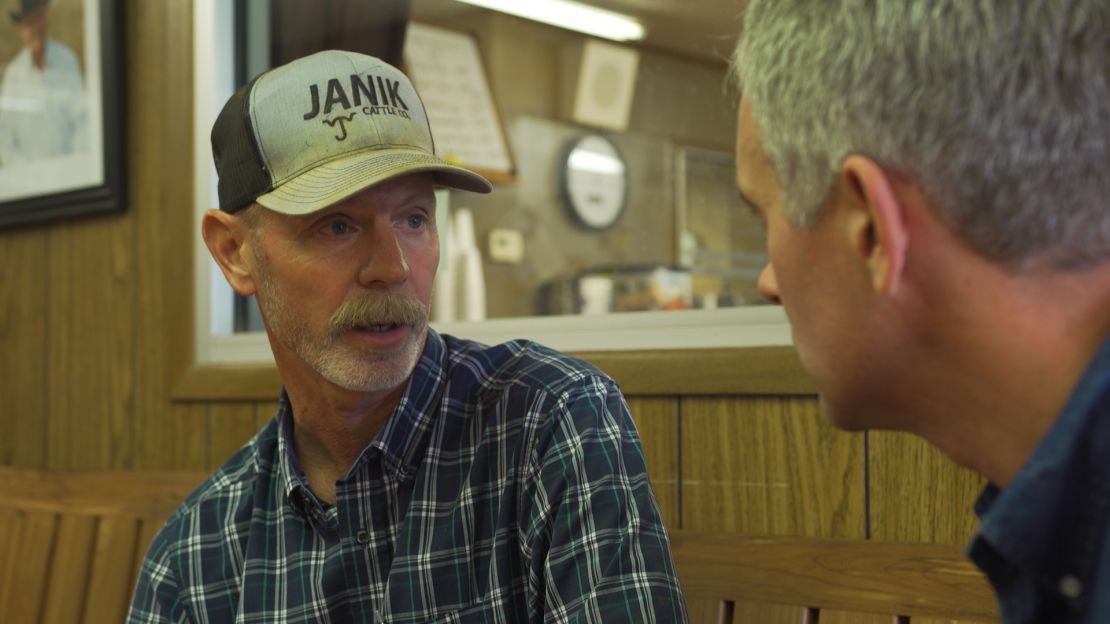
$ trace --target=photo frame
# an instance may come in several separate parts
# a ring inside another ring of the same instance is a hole
[[[124,25],[122,0],[0,0],[0,221],[2,227],[122,210],[126,207]],[[35,57],[36,46],[44,51],[42,57]]]

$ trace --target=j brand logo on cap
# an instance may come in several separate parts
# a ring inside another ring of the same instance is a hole
[[[330,114],[333,108],[340,106],[345,112],[353,107],[363,106],[364,98],[367,106],[376,106],[380,105],[409,110],[407,105],[398,93],[400,81],[385,79],[367,74],[364,82],[361,76],[353,73],[350,77],[350,91],[353,101],[338,78],[328,80],[326,97],[323,103],[322,112],[325,116]],[[303,116],[304,120],[310,120],[321,114],[320,88],[314,84],[309,86],[309,95],[312,109]]]

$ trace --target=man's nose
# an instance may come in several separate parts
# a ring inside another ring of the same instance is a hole
[[[760,274],[757,283],[757,287],[760,294],[763,298],[772,303],[777,305],[781,305],[781,300],[776,276],[772,265],[769,262],[763,269]]]
[[[359,273],[359,283],[368,288],[394,286],[405,282],[411,274],[405,251],[391,224],[376,224],[367,241],[364,261]]]

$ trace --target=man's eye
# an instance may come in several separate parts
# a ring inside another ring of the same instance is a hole
[[[426,221],[425,217],[421,215],[413,215],[408,218],[407,222],[409,227],[413,229],[418,229],[424,225]]]
[[[329,224],[329,230],[331,234],[336,235],[343,235],[349,232],[349,225],[345,222],[340,221],[336,221]]]

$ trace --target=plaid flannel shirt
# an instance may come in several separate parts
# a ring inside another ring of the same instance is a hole
[[[684,622],[686,614],[658,507],[651,489],[640,444],[627,407],[614,382],[589,365],[529,342],[517,341],[491,347],[429,332],[426,347],[404,394],[389,421],[337,486],[335,506],[324,504],[308,489],[292,449],[292,411],[284,392],[275,418],[181,505],[152,542],[142,566],[128,622],[528,622]]]

